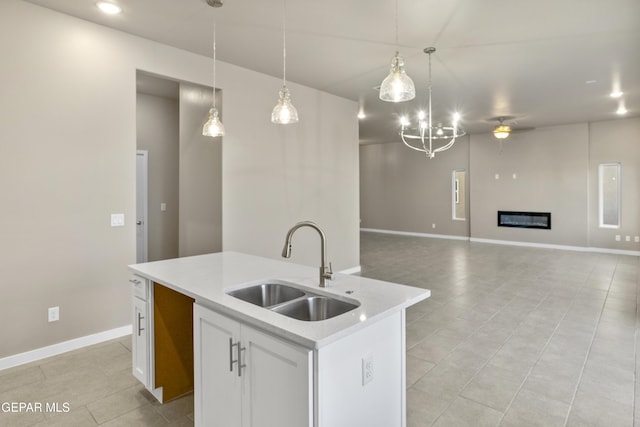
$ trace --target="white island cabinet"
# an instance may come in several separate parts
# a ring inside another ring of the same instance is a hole
[[[132,371],[134,376],[148,388],[150,387],[150,363],[151,357],[149,335],[149,314],[150,310],[149,305],[149,299],[148,282],[145,278],[135,275],[131,278],[133,299],[132,304],[133,311],[132,326]]]
[[[292,345],[197,304],[194,308],[194,350],[195,396],[194,403],[195,425],[202,426],[238,427],[245,426],[257,427],[264,426],[292,427],[313,426],[311,350]]]
[[[139,322],[151,341],[146,388],[160,387],[166,401],[194,389],[195,427],[288,427],[350,427],[355,425],[373,427],[402,427],[406,426],[405,363],[405,308],[429,297],[428,290],[355,276],[335,274],[326,288],[318,288],[317,268],[232,252],[224,252],[129,266],[133,272],[148,281],[153,301],[146,305],[148,324],[144,324],[143,305],[134,302],[134,326]],[[305,292],[357,303],[356,308],[326,320],[312,321],[299,320],[234,297],[229,292],[274,281],[287,283]],[[135,373],[143,383],[145,375]]]

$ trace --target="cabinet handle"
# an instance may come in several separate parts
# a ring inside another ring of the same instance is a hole
[[[233,343],[233,339],[229,337],[229,358],[230,362],[229,367],[231,373],[233,370],[233,365],[238,362],[238,360],[234,360],[233,357],[233,347],[238,346],[239,348],[239,341],[235,344]]]
[[[145,330],[144,329],[143,327],[142,329],[141,322],[144,318],[145,317],[141,316],[141,313],[138,313],[138,336],[141,336],[141,332]]]
[[[129,282],[130,282],[137,285],[141,283],[139,280],[135,279],[130,279]]]
[[[238,376],[241,376],[242,368],[247,367],[242,361],[242,354],[245,350],[245,347],[241,347],[240,340],[234,344],[232,338],[229,338],[229,355],[230,365],[229,363],[230,372],[232,372],[234,364],[238,363]],[[233,347],[237,347],[236,356],[237,354],[237,359],[233,360]]]
[[[240,341],[238,341],[238,376],[240,377],[242,372],[242,368],[246,368],[246,364],[242,362],[244,359],[242,355],[246,348],[240,346]]]

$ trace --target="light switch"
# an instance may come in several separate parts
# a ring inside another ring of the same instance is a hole
[[[111,226],[114,227],[121,227],[125,225],[124,220],[124,216],[123,212],[118,214],[111,214]]]
[[[500,177],[499,174],[496,173],[495,175],[495,179],[498,180],[499,180]]]
[[[166,211],[166,202],[165,204],[164,202],[160,204],[160,209],[162,212]]]

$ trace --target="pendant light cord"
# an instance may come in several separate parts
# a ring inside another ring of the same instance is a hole
[[[216,104],[216,21],[215,16],[214,14],[213,31],[213,107],[215,110]]]
[[[395,0],[395,36],[396,52],[400,51],[399,50],[399,35],[398,37],[399,29],[398,31],[399,26],[398,21],[399,23],[399,8],[398,3],[399,5],[399,0]]]
[[[286,0],[283,0],[283,86],[287,85],[286,84]]]

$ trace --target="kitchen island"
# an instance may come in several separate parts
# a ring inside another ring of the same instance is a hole
[[[190,391],[193,383],[195,423],[202,426],[349,426],[356,425],[405,426],[405,309],[430,296],[428,290],[349,275],[335,274],[324,289],[319,287],[317,268],[233,252],[205,255],[132,265],[134,297],[134,374],[162,402]],[[300,320],[230,295],[230,292],[266,283],[285,285],[305,293],[353,305],[352,309],[334,317],[316,321]]]

